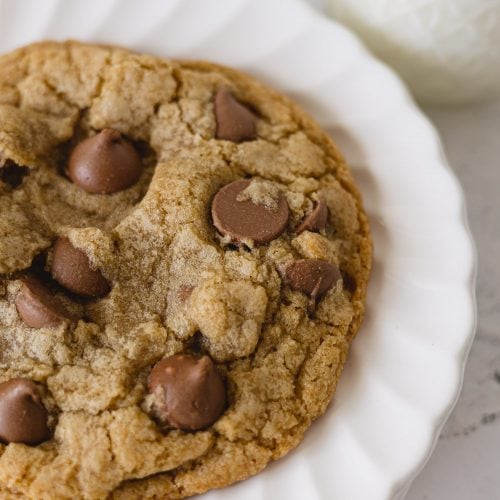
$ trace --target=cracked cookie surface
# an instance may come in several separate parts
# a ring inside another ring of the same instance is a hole
[[[348,168],[333,143],[310,118],[286,98],[240,72],[209,63],[165,60],[120,49],[68,42],[35,44],[0,57],[0,382],[26,378],[36,384],[35,404],[46,409],[50,438],[36,445],[13,442],[0,444],[0,497],[5,498],[58,499],[178,499],[232,483],[256,473],[297,445],[313,420],[327,409],[347,356],[349,345],[361,322],[371,260],[371,245],[366,217]],[[224,412],[212,423],[194,431],[161,425],[147,381],[154,366],[176,354],[212,360],[226,390]],[[124,189],[106,194],[85,191],[67,176],[68,159],[77,144],[107,129],[120,132],[141,156],[142,169]],[[79,297],[52,281],[49,272],[54,267],[54,245],[61,240],[80,250],[109,286],[100,296]],[[257,215],[245,225],[229,216],[244,206]],[[27,273],[47,282],[33,309],[33,295],[39,289],[26,278]],[[263,236],[254,228],[263,213],[274,226]],[[237,128],[223,121],[236,114],[242,123]],[[48,323],[46,310],[55,300],[58,304]],[[236,182],[238,189],[228,196],[226,187]]]

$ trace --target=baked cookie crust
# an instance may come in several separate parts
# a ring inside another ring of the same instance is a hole
[[[351,342],[362,321],[372,250],[367,220],[357,188],[341,154],[326,133],[289,99],[241,72],[207,62],[164,60],[118,48],[83,44],[46,42],[24,47],[0,58],[0,382],[22,377],[38,383],[52,437],[35,447],[20,443],[0,444],[0,498],[44,499],[180,499],[250,477],[298,445],[311,422],[326,410],[342,371]],[[210,427],[195,431],[162,428],[154,413],[147,381],[153,366],[165,357],[181,353],[209,355],[225,383],[227,401],[224,413]],[[111,291],[102,298],[81,299],[55,286],[55,295],[73,320],[49,327],[32,328],[21,319],[15,303],[27,270],[45,276],[52,264],[54,242],[61,236],[83,252],[111,285]],[[215,228],[210,206],[219,189],[239,179],[255,180],[254,198],[278,189],[290,207],[285,232],[264,244],[236,244]],[[133,186],[113,194],[88,194],[64,175],[69,154],[76,144],[106,128],[117,130],[139,150],[145,168]],[[219,89],[227,89],[256,116],[254,139],[238,141],[218,139],[213,97]],[[337,267],[342,277],[311,305],[311,297],[287,285],[285,266],[302,259],[318,259]],[[319,202],[327,206],[328,216],[325,228],[296,231]]]

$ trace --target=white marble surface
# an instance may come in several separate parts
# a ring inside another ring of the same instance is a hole
[[[411,487],[406,500],[500,500],[500,99],[492,102],[455,108],[440,108],[423,107],[423,111],[430,117],[441,135],[448,159],[463,187],[468,204],[469,222],[478,248],[479,264],[477,284],[478,322],[477,334],[471,350],[465,374],[463,389],[456,407],[444,428],[431,458]],[[325,0],[306,0],[321,11],[325,6]]]

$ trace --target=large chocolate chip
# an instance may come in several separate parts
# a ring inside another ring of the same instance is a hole
[[[257,244],[267,243],[280,236],[286,228],[289,216],[289,208],[285,199],[281,194],[276,201],[276,207],[271,207],[255,203],[251,199],[239,200],[239,196],[250,184],[250,180],[237,180],[221,188],[214,197],[212,204],[212,216],[214,225],[224,236],[228,236],[233,242],[241,242],[245,240],[252,240]]]
[[[154,397],[155,412],[162,423],[175,428],[186,430],[197,430],[205,428],[214,423],[224,411],[226,397],[224,384],[213,363],[207,355],[200,358],[190,355],[175,355],[164,359],[155,365],[149,376],[149,388]]]
[[[16,297],[15,304],[19,315],[26,325],[33,328],[54,327],[59,325],[65,320],[70,320],[71,316],[62,305],[39,280],[31,276],[22,278],[22,285],[19,292]]]
[[[256,118],[252,111],[238,101],[227,88],[222,88],[217,91],[214,101],[216,124],[216,138],[237,142],[254,139],[256,136],[256,126],[255,122]]]
[[[37,385],[32,381],[27,379],[17,378],[0,384],[0,439],[7,443],[15,442],[30,445],[36,445],[50,438],[50,431],[47,424],[48,417],[48,413],[42,403]]]
[[[293,290],[302,292],[314,299],[321,296],[333,286],[341,277],[339,269],[334,265],[328,262],[317,259],[303,259],[293,262],[285,267],[284,274],[285,283]]]
[[[99,269],[93,268],[85,252],[74,247],[67,238],[62,237],[57,240],[53,250],[51,271],[53,278],[61,285],[71,291],[79,295],[93,297],[101,297],[109,293],[111,286]]]
[[[132,145],[122,137],[119,131],[111,129],[104,129],[98,134],[79,143],[72,152],[68,162],[67,174],[74,183],[89,193],[104,194],[111,194],[125,189],[136,183],[142,173],[142,163],[138,153]]]
[[[304,231],[318,232],[324,229],[326,226],[328,215],[328,209],[325,203],[321,201],[319,201],[314,208],[303,220],[296,230],[296,234],[300,234]]]

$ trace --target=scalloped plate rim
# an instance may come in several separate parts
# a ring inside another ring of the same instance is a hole
[[[307,23],[307,29],[311,30],[315,24],[329,25],[330,29],[342,34],[343,39],[350,38],[349,43],[358,45],[360,50],[358,56],[367,62],[375,63],[390,77],[393,85],[398,87],[402,94],[401,104],[406,108],[402,112],[418,117],[427,131],[431,132],[439,157],[435,160],[450,175],[446,182],[450,190],[458,191],[459,205],[455,206],[454,220],[458,228],[464,231],[469,245],[469,268],[464,270],[463,278],[457,285],[467,292],[470,307],[471,323],[463,327],[463,335],[456,341],[457,353],[452,355],[458,374],[458,382],[445,400],[444,395],[440,409],[433,408],[431,427],[425,452],[414,458],[412,467],[407,467],[407,472],[396,481],[386,486],[392,498],[402,498],[408,490],[412,481],[426,464],[438,439],[440,432],[458,399],[463,379],[467,356],[473,341],[477,320],[477,308],[475,298],[475,284],[477,268],[477,253],[466,215],[466,201],[462,190],[445,156],[439,135],[435,128],[418,107],[400,78],[385,64],[370,53],[356,35],[347,28],[321,15],[309,5],[298,0],[288,0],[285,8],[291,12],[293,8],[298,12],[305,13],[311,18],[311,22]],[[57,6],[61,4],[61,0],[53,0],[42,5],[28,0],[0,0],[0,7],[7,3],[17,6],[22,2],[24,6],[35,5],[37,9],[49,8],[53,10],[52,15],[56,12]],[[167,9],[168,15],[164,18],[170,20],[170,14],[184,4],[181,0],[171,1],[171,6]],[[106,19],[94,19],[95,27],[101,38]],[[253,0],[253,6],[259,5],[261,16],[267,15],[264,0]],[[108,0],[110,9],[102,8],[103,11],[108,13],[119,4],[122,5],[127,1]],[[4,40],[0,37],[0,51],[12,50],[12,45],[4,50],[3,45]],[[249,4],[249,0],[239,0],[242,7]],[[267,0],[275,7],[279,0]],[[141,36],[135,40],[140,46],[143,42]],[[40,31],[48,39],[50,34],[45,30]],[[154,30],[158,31],[161,23],[155,23]],[[25,44],[27,35],[23,35]],[[85,40],[86,36],[79,37]],[[189,51],[194,50],[190,46]],[[255,64],[253,60],[249,64]]]

